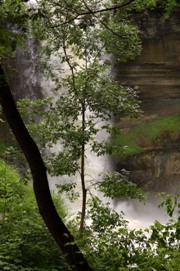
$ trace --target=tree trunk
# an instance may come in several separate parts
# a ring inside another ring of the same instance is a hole
[[[83,137],[83,141],[81,147],[81,177],[80,175],[81,179],[82,195],[82,210],[81,214],[80,229],[80,235],[82,238],[83,234],[85,220],[86,210],[87,192],[85,181],[85,142]],[[82,108],[82,126],[83,136],[85,132],[85,104],[83,101]]]
[[[19,144],[26,158],[30,168],[33,180],[33,186],[36,199],[39,209],[41,215],[49,231],[52,235],[63,253],[67,261],[71,266],[73,271],[94,271],[89,265],[77,246],[74,242],[74,238],[64,224],[57,212],[52,200],[49,188],[45,165],[40,154],[39,150],[37,146],[29,134],[17,109],[10,90],[7,82],[6,82],[4,73],[2,68],[0,65],[0,102],[3,109],[4,114],[15,137]]]

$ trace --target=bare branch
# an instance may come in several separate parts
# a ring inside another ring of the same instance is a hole
[[[67,24],[77,19],[79,19],[79,17],[81,17],[85,15],[87,15],[101,13],[109,11],[115,11],[124,7],[127,6],[135,1],[136,0],[131,0],[129,1],[124,3],[120,5],[116,5],[108,8],[98,9],[100,10],[94,10],[94,11],[89,8],[85,2],[84,0],[83,2],[88,10],[88,11],[83,12],[79,13],[76,13],[78,14],[69,20],[63,23],[63,24]]]
[[[79,14],[79,16],[93,14],[100,13],[108,11],[114,11],[118,9],[122,8],[130,4],[136,0],[131,0],[129,1],[124,3],[120,5],[116,5],[111,7],[98,10],[96,10],[94,11],[88,8],[88,11],[83,13]],[[86,5],[85,1],[83,1],[86,6],[87,9],[87,3]]]

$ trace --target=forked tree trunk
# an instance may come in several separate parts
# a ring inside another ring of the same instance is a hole
[[[36,199],[39,209],[39,211],[49,231],[52,235],[63,253],[67,261],[71,266],[73,271],[94,271],[88,264],[86,260],[75,243],[73,237],[62,221],[57,212],[52,200],[49,188],[45,165],[43,161],[37,146],[29,134],[17,109],[10,90],[8,84],[5,79],[4,73],[2,68],[0,65],[0,103],[3,109],[4,114],[14,135],[22,150],[26,158],[28,163],[31,170],[33,181],[33,186]]]

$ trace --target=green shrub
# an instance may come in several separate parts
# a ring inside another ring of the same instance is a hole
[[[98,198],[94,197],[90,203],[90,208],[88,212],[88,217],[91,221],[91,225],[85,227],[84,236],[78,239],[77,238],[79,245],[84,253],[85,253],[89,263],[91,263],[95,271],[164,271],[175,271],[179,270],[180,264],[180,252],[179,248],[180,228],[180,217],[177,216],[180,214],[180,202],[179,204],[180,195],[173,196],[165,195],[164,201],[160,206],[165,206],[170,217],[169,221],[165,225],[155,220],[154,224],[145,230],[139,229],[130,230],[128,227],[128,223],[124,218],[122,213],[120,214],[111,209],[109,204],[103,204]]]
[[[19,181],[19,177],[15,169],[6,164],[4,161],[0,160],[0,239],[0,270],[20,271],[51,270],[68,270],[68,267],[66,266],[61,253],[43,222],[38,210],[31,183],[26,185]],[[66,215],[65,207],[62,201],[54,195],[55,200],[55,204],[62,218]]]

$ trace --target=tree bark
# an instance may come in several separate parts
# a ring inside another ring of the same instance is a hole
[[[94,271],[89,265],[78,247],[74,242],[74,238],[73,237],[59,216],[53,203],[50,192],[45,166],[38,148],[34,141],[29,134],[17,109],[9,87],[7,82],[6,82],[4,73],[2,68],[0,65],[0,103],[3,109],[3,112],[16,139],[20,147],[26,158],[30,168],[33,180],[33,186],[36,199],[39,209],[39,211],[49,231],[52,235],[63,253],[67,261],[72,268],[73,271]]]

